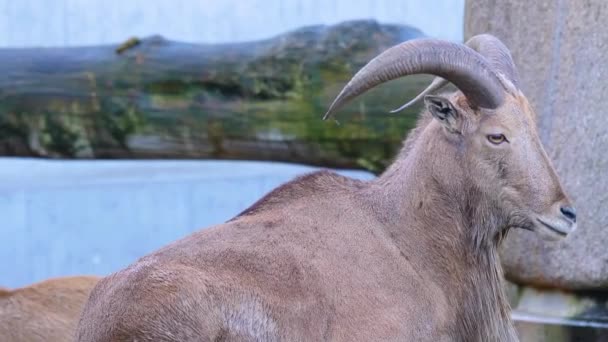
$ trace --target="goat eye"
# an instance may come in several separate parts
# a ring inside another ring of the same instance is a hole
[[[489,134],[491,135],[487,135],[487,140],[493,144],[498,145],[508,140],[506,138],[503,134]]]

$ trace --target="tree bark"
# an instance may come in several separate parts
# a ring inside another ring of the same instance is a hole
[[[415,110],[393,116],[386,113],[412,96],[426,85],[430,77],[413,77],[390,83],[356,101],[337,115],[341,125],[320,120],[325,110],[347,80],[365,63],[383,50],[402,41],[423,35],[417,30],[407,26],[381,25],[372,21],[355,21],[332,26],[306,27],[268,40],[234,44],[205,45],[170,41],[158,36],[141,39],[133,38],[118,46],[100,46],[69,48],[0,49],[0,154],[7,156],[31,156],[65,158],[197,158],[274,160],[342,168],[362,168],[378,172],[390,162],[406,133],[415,123]]]

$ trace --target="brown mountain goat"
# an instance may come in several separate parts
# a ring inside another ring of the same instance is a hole
[[[511,227],[541,232],[545,236],[563,237],[575,228],[575,213],[536,134],[534,114],[523,94],[518,90],[515,70],[508,51],[496,38],[484,34],[465,45],[430,39],[412,40],[390,48],[366,65],[343,89],[326,116],[351,99],[380,84],[399,77],[419,73],[433,74],[454,84],[460,91],[446,96],[425,96],[426,109],[397,159],[380,177],[368,182],[355,181],[326,171],[310,174],[279,187],[228,223],[197,232],[165,247],[99,282],[87,303],[77,331],[78,341],[517,341],[510,319],[509,307],[502,290],[502,275],[496,246]]]
[[[98,277],[81,276],[77,277],[66,277],[50,279],[21,288],[12,290],[0,288],[0,342],[60,342],[69,341],[74,338],[74,332],[83,307],[92,289],[99,279]]]

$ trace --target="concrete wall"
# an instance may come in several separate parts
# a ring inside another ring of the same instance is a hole
[[[508,238],[503,251],[503,261],[508,277],[518,282],[574,289],[587,288],[608,288],[608,81],[608,26],[604,23],[608,13],[608,1],[602,0],[507,1],[487,0],[467,0],[465,14],[465,40],[476,34],[487,32],[496,35],[510,48],[520,73],[523,91],[531,101],[539,117],[540,135],[560,177],[578,209],[579,227],[564,243],[542,242],[532,233],[516,231]]]

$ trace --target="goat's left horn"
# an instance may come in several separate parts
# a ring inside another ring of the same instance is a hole
[[[324,117],[326,119],[339,108],[351,100],[376,86],[394,79],[415,74],[431,74],[442,78],[452,83],[463,92],[472,106],[476,106],[493,109],[499,107],[504,101],[505,91],[501,82],[484,57],[472,49],[464,45],[433,39],[415,39],[399,44],[388,49],[365,65],[346,85],[331,105]]]
[[[509,50],[499,39],[492,35],[488,34],[482,34],[471,37],[465,44],[482,55],[489,63],[493,70],[504,75],[515,87],[519,86],[519,81],[516,67]],[[429,86],[420,93],[413,99],[398,108],[391,111],[393,113],[401,111],[415,104],[424,98],[425,95],[435,92],[449,83],[446,80],[439,77],[436,77]]]

